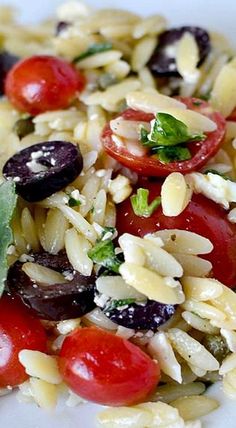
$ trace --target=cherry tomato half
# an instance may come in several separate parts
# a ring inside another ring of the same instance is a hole
[[[213,266],[212,276],[228,286],[236,288],[236,225],[229,222],[227,218],[227,212],[217,204],[200,194],[198,195],[193,195],[192,199],[184,211],[179,216],[173,217],[168,217],[163,214],[161,206],[157,208],[149,218],[139,217],[134,214],[129,198],[119,205],[117,212],[117,227],[119,235],[126,232],[134,235],[143,236],[148,233],[152,233],[159,230],[166,229],[179,229],[191,231],[210,239],[214,247],[211,253],[201,256],[211,262]],[[141,187],[149,189],[149,196],[151,202],[155,197],[160,195],[161,186],[161,182],[150,182],[144,179],[141,183]]]
[[[0,300],[0,387],[12,386],[16,386],[25,381],[28,377],[24,368],[19,361],[18,356],[19,352],[24,349],[36,350],[44,352],[47,350],[46,343],[47,340],[45,332],[39,320],[33,317],[29,311],[20,301],[14,300],[7,296],[3,296]]]
[[[77,91],[81,91],[83,89],[85,82],[84,76],[70,64],[63,60],[52,56],[34,56],[20,61],[10,70],[6,78],[5,85],[5,93],[13,105],[21,111],[34,115],[51,110],[62,109],[68,107],[75,96]]]
[[[142,401],[153,391],[159,380],[160,376],[160,372],[159,365],[156,363],[137,346],[122,338],[97,328],[90,327],[79,329],[67,336],[63,343],[60,355],[59,363],[60,371],[65,381],[73,391],[89,401],[93,401],[100,404],[113,406],[128,405]]]
[[[181,101],[186,104],[189,109],[194,110],[212,119],[217,125],[216,131],[207,134],[207,138],[203,141],[189,143],[188,147],[191,152],[192,158],[188,160],[175,162],[165,163],[160,162],[158,159],[147,155],[143,156],[138,156],[131,153],[123,146],[119,146],[112,140],[112,131],[108,123],[106,126],[101,138],[107,153],[118,161],[123,165],[140,174],[147,176],[165,177],[172,172],[177,172],[188,173],[194,170],[197,170],[207,163],[208,159],[215,155],[225,134],[225,120],[221,114],[216,112],[212,112],[211,107],[204,101],[193,98],[180,98]],[[126,120],[150,122],[155,116],[142,112],[129,109],[124,111],[121,116]]]
[[[227,121],[236,121],[236,107],[227,118]]]

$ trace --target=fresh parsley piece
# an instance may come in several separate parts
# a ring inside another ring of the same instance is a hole
[[[231,181],[230,177],[229,177],[226,175],[214,169],[210,169],[210,168],[206,170],[205,169],[204,174],[206,174],[210,173],[215,174],[220,176],[226,180],[230,180]]]
[[[81,201],[74,198],[70,196],[68,202],[68,206],[71,207],[79,206],[81,205]]]
[[[149,132],[147,130],[144,126],[141,126],[140,131],[140,138],[141,142],[143,145],[147,145],[147,144],[149,140],[148,141],[148,136]]]
[[[208,91],[208,92],[204,94],[200,94],[199,97],[200,98],[205,101],[208,101],[209,100],[211,95],[211,91]]]
[[[13,236],[10,224],[12,219],[16,204],[17,200],[17,196],[15,192],[15,184],[11,181],[6,181],[0,185],[0,238],[1,236],[0,243],[0,295],[2,294],[4,289],[5,283],[7,276],[8,267],[7,260],[7,250],[13,239]]]
[[[90,250],[88,251],[88,255],[93,261],[94,262],[106,268],[107,269],[116,273],[119,273],[119,268],[122,263],[122,262],[117,256],[115,253],[115,248],[113,243],[111,239],[108,239],[102,240],[102,238],[96,242],[94,247]]]
[[[149,191],[150,190],[142,188],[138,188],[140,189],[137,189],[137,194],[130,197],[132,207],[135,214],[136,215],[140,217],[144,217],[149,218],[152,214],[160,204],[161,202],[161,197],[157,197],[150,203],[152,204],[148,204]]]
[[[168,163],[176,161],[182,161],[186,160],[191,159],[191,153],[189,149],[185,147],[179,146],[167,146],[165,147],[161,147],[156,150],[155,151],[159,160],[164,163]]]
[[[136,300],[133,298],[126,298],[128,299],[112,300],[110,301],[108,305],[105,309],[106,312],[108,312],[114,309],[116,309],[124,306],[129,305],[133,303],[135,303]]]
[[[202,101],[198,100],[194,100],[193,103],[193,105],[198,106],[200,106],[202,103]]]
[[[112,49],[113,45],[109,42],[105,42],[103,43],[96,43],[90,46],[89,47],[89,48],[78,56],[74,58],[73,63],[76,63],[86,58],[95,54],[107,51]]]
[[[153,124],[152,129],[150,133],[146,142],[141,141],[143,145],[153,148],[160,146],[173,146],[184,143],[188,141],[200,141],[205,139],[205,134],[190,134],[187,126],[182,122],[177,119],[171,115],[166,113],[157,113],[156,117]]]
[[[108,239],[113,239],[114,234],[116,233],[116,228],[114,227],[104,227],[102,232],[101,235],[101,239],[104,238],[107,233],[109,233],[113,236],[112,237]]]

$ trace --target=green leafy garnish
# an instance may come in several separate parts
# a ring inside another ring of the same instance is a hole
[[[168,163],[176,161],[182,161],[186,160],[191,159],[191,153],[189,149],[185,147],[179,146],[167,146],[165,147],[161,147],[156,150],[156,153],[159,160],[164,163]]]
[[[132,207],[135,214],[136,215],[140,217],[144,217],[149,218],[152,214],[160,204],[161,202],[161,197],[156,197],[151,203],[151,204],[148,203],[149,191],[148,189],[140,188],[138,189],[137,190],[137,194],[130,197]]]
[[[114,227],[110,227],[106,226],[108,227],[104,227],[102,232],[101,235],[101,239],[105,237],[104,236],[108,233],[111,233],[112,235],[113,236],[116,232],[116,228]],[[110,237],[109,239],[111,239]]]
[[[200,141],[205,139],[205,134],[190,134],[187,126],[182,122],[177,119],[171,115],[166,113],[157,113],[150,134],[148,134],[148,139],[145,143],[141,141],[143,145],[153,148],[160,146],[173,146],[184,143],[188,141]]]
[[[7,258],[7,250],[13,239],[13,236],[10,224],[12,219],[17,200],[17,196],[15,192],[15,184],[10,181],[6,181],[0,185],[0,296],[4,289],[8,269]]]
[[[112,49],[113,45],[109,42],[105,42],[103,43],[96,43],[90,46],[89,47],[89,48],[78,56],[74,58],[73,63],[76,63],[86,58],[95,54],[107,51]]]
[[[147,145],[148,141],[149,141],[148,139],[148,135],[149,133],[145,127],[141,126],[140,131],[140,138],[141,142],[143,145]]]
[[[73,207],[82,205],[81,204],[81,201],[74,198],[70,196],[68,202],[69,207]]]
[[[118,308],[135,303],[136,300],[133,298],[126,298],[128,299],[112,300],[110,301],[108,305],[105,309],[106,312],[108,312],[114,309]]]
[[[206,174],[210,173],[215,174],[220,176],[226,180],[230,180],[231,181],[230,177],[229,177],[226,175],[214,169],[208,169],[204,171],[204,174]]]
[[[202,103],[202,101],[198,100],[194,100],[193,103],[193,105],[198,106],[200,106]]]
[[[113,243],[111,239],[105,239],[104,241],[102,236],[95,244],[93,248],[92,249],[88,251],[88,255],[93,261],[94,262],[106,268],[107,269],[116,273],[119,273],[119,268],[122,263],[122,262],[115,253],[115,248]],[[103,235],[104,237],[107,232],[106,230]]]
[[[209,91],[204,94],[200,94],[199,97],[200,98],[205,101],[208,101],[209,100],[211,95],[211,91]]]

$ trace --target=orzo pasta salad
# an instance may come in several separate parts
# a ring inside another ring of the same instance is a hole
[[[143,18],[137,14],[117,9],[95,10],[75,0],[61,5],[55,18],[36,26],[25,27],[17,24],[12,9],[0,7],[0,139],[1,186],[0,190],[0,396],[17,389],[17,399],[23,403],[32,401],[44,409],[54,408],[61,394],[70,407],[87,400],[107,406],[98,416],[97,425],[106,428],[201,428],[200,418],[218,407],[220,403],[204,394],[209,384],[222,380],[224,393],[231,399],[236,399],[236,60],[235,53],[223,36],[195,26],[170,28],[166,19],[158,14]]]

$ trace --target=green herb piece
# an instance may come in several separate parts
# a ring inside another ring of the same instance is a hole
[[[213,174],[218,175],[225,179],[225,180],[229,180],[231,181],[230,177],[229,177],[226,175],[214,169],[208,169],[204,171],[204,174],[212,173]]]
[[[201,106],[202,102],[203,101],[198,100],[194,100],[193,103],[193,105],[197,106]]]
[[[104,52],[112,49],[113,45],[109,42],[105,42],[103,43],[96,43],[90,46],[89,47],[89,48],[78,56],[74,58],[73,63],[76,63],[86,58],[95,54]]]
[[[156,118],[153,125],[147,141],[143,145],[154,148],[158,146],[173,146],[184,143],[188,141],[200,141],[205,139],[205,134],[190,134],[186,125],[171,115],[166,113],[157,113]]]
[[[161,147],[156,150],[155,151],[159,160],[164,163],[168,163],[176,161],[182,161],[186,160],[191,159],[191,153],[189,149],[185,147],[179,146],[167,146],[165,147]]]
[[[147,145],[149,141],[148,138],[149,131],[148,133],[147,129],[143,126],[141,126],[140,131],[140,138],[141,142],[143,145]]]
[[[116,228],[114,227],[104,227],[101,235],[101,238],[105,238],[104,237],[107,233],[111,233],[112,234],[112,238],[113,236],[116,232]],[[111,239],[110,237],[109,239]]]
[[[106,312],[108,312],[114,309],[118,308],[135,303],[136,300],[133,298],[126,298],[128,299],[112,300],[110,301],[108,305],[105,309]]]
[[[116,273],[119,273],[119,268],[122,263],[119,259],[115,253],[115,248],[113,243],[111,239],[107,239],[103,240],[98,240],[95,244],[95,245],[92,249],[88,251],[88,255],[93,261],[94,262],[106,268],[107,269]]]
[[[161,197],[156,197],[151,203],[151,204],[148,203],[149,191],[148,189],[140,188],[138,189],[137,190],[137,194],[130,197],[132,207],[135,214],[136,215],[140,217],[144,217],[149,218],[152,214],[160,204],[161,202]]]
[[[69,207],[73,207],[82,205],[81,204],[81,201],[74,198],[70,196],[68,202]]]
[[[22,119],[17,120],[15,124],[14,125],[13,130],[18,136],[21,139],[29,134],[34,132],[35,128],[33,121],[33,117],[29,116],[31,117],[20,118]]]
[[[12,219],[17,200],[17,196],[15,192],[15,184],[11,181],[6,181],[0,185],[0,238],[1,236],[0,245],[0,296],[3,292],[7,275],[8,268],[7,259],[7,250],[13,239],[13,236],[10,224]]]
[[[204,94],[200,94],[199,97],[200,98],[205,101],[208,101],[209,100],[211,95],[211,91],[208,91],[208,92]]]

